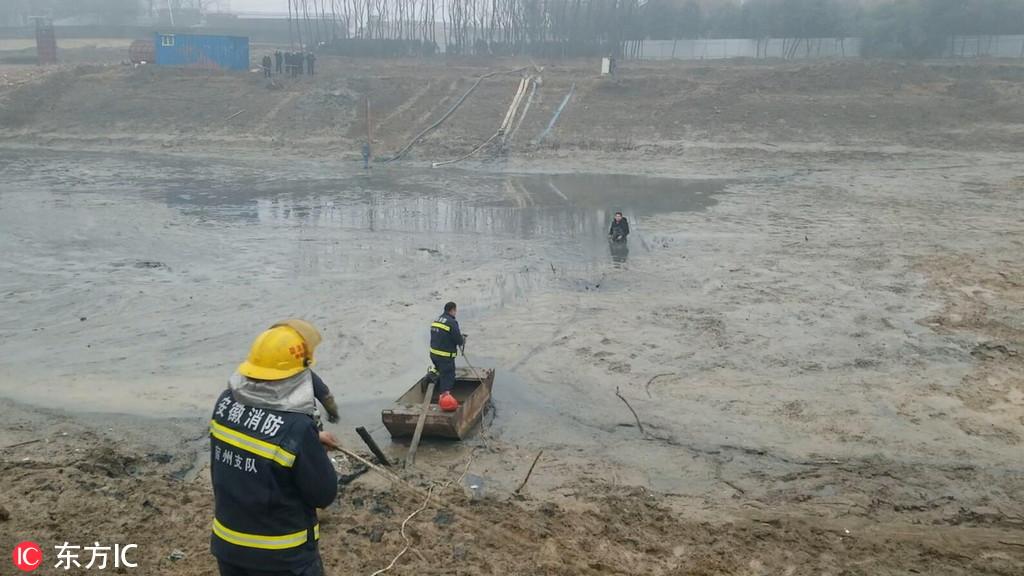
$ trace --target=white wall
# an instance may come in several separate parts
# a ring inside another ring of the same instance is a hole
[[[772,38],[759,40],[749,39],[682,39],[674,41],[649,40],[642,42],[640,60],[692,60],[738,58],[782,58],[791,57],[795,59],[816,58],[860,57],[860,42],[859,38],[789,39]]]
[[[1002,35],[1000,36],[959,36],[951,38],[945,48],[943,55],[949,57],[972,57],[983,56],[1017,58],[1024,58],[1024,35]]]

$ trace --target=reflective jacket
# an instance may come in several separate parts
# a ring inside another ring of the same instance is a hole
[[[328,506],[337,495],[337,475],[319,439],[318,431],[310,414],[258,408],[239,403],[230,389],[220,395],[211,422],[211,475],[215,499],[215,514],[210,548],[214,556],[225,563],[254,570],[285,571],[302,568],[316,560],[319,534],[316,509]]]
[[[430,353],[436,356],[456,358],[458,346],[464,344],[464,339],[460,331],[458,322],[455,317],[447,313],[443,313],[432,322],[431,327]]]

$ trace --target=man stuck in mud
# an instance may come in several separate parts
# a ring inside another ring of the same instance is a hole
[[[608,235],[608,240],[613,262],[618,263],[622,263],[626,261],[628,257],[629,251],[627,240],[630,231],[628,221],[620,212],[616,212],[612,221]]]
[[[616,212],[613,218],[608,235],[609,242],[617,243],[625,243],[630,232],[628,221],[621,212]]]
[[[324,576],[318,548],[319,528],[316,508],[326,507],[337,497],[337,475],[325,449],[337,448],[339,442],[329,433],[318,431],[314,418],[314,400],[312,380],[313,348],[295,328],[280,324],[258,335],[248,356],[229,380],[229,387],[219,396],[211,422],[211,476],[215,500],[211,553],[218,559],[220,576]]]

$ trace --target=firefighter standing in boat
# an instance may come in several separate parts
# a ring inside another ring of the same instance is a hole
[[[281,324],[257,336],[247,359],[229,379],[229,386],[218,399],[211,422],[211,476],[216,504],[210,550],[219,562],[220,576],[323,576],[323,568],[318,549],[319,529],[316,509],[328,506],[337,497],[337,474],[324,448],[337,448],[337,440],[327,432],[319,432],[312,416],[315,409],[311,371],[312,349],[296,329]]]
[[[444,312],[431,323],[430,355],[434,368],[440,379],[440,392],[439,405],[444,409],[450,411],[458,408],[458,403],[451,394],[455,381],[455,359],[457,355],[458,348],[465,345],[466,336],[461,333],[456,317],[457,307],[454,302],[447,302],[444,307]]]

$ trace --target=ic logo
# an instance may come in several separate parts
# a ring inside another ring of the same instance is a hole
[[[33,571],[41,565],[42,561],[42,552],[40,547],[36,544],[30,541],[26,541],[18,544],[14,549],[12,557],[15,566],[22,571],[28,572]]]

